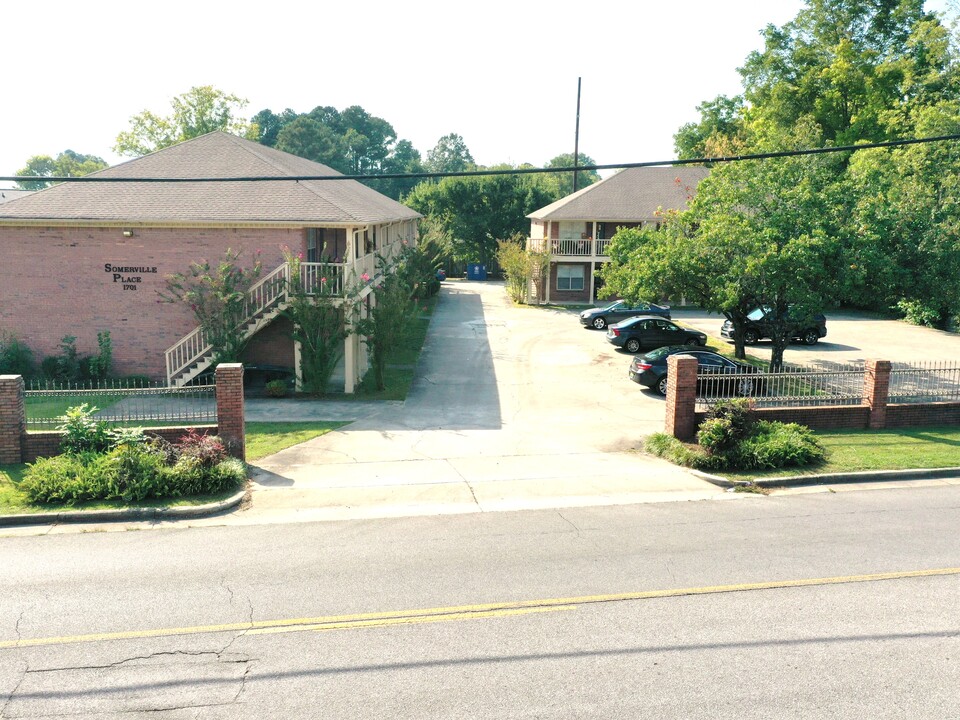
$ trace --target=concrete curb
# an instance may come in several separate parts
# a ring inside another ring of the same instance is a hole
[[[80,511],[66,511],[46,513],[34,513],[11,515],[0,515],[0,527],[6,527],[49,524],[78,523],[98,523],[128,521],[163,520],[178,520],[205,517],[236,508],[242,501],[248,491],[246,486],[232,496],[223,500],[202,505],[159,508],[140,508]]]
[[[858,483],[955,478],[960,478],[960,467],[946,468],[874,471],[812,475],[798,475],[759,479],[752,484],[765,488],[852,483]],[[738,486],[751,485],[749,481],[732,481],[722,477],[694,470],[690,470],[693,475],[720,487],[729,488]]]

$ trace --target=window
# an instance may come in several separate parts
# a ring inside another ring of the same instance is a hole
[[[306,261],[311,263],[319,261],[319,251],[324,245],[323,228],[307,228]]]
[[[582,265],[558,265],[557,270],[557,291],[565,290],[576,291],[584,290],[584,269]]]

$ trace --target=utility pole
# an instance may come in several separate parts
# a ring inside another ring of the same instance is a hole
[[[581,84],[582,78],[578,76],[577,106],[576,109],[576,121],[575,138],[574,161],[573,190],[575,193],[578,189],[578,169],[579,150],[578,152],[579,138],[580,108]]]

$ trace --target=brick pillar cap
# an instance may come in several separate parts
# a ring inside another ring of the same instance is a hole
[[[217,365],[217,369],[238,369],[243,368],[243,363],[221,363]]]

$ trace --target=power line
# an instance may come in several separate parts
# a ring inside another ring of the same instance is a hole
[[[400,179],[428,179],[452,177],[471,177],[630,169],[635,168],[714,164],[846,152],[960,140],[960,134],[952,134],[931,137],[902,139],[864,144],[724,156],[600,165],[577,165],[569,167],[539,168],[486,169],[469,171],[414,173],[392,173],[376,175],[273,176],[160,178],[154,177],[99,177],[92,175],[77,177],[16,176],[0,176],[1,181],[29,182],[27,181],[90,183],[190,183],[213,182],[282,182],[355,180],[360,181]]]

